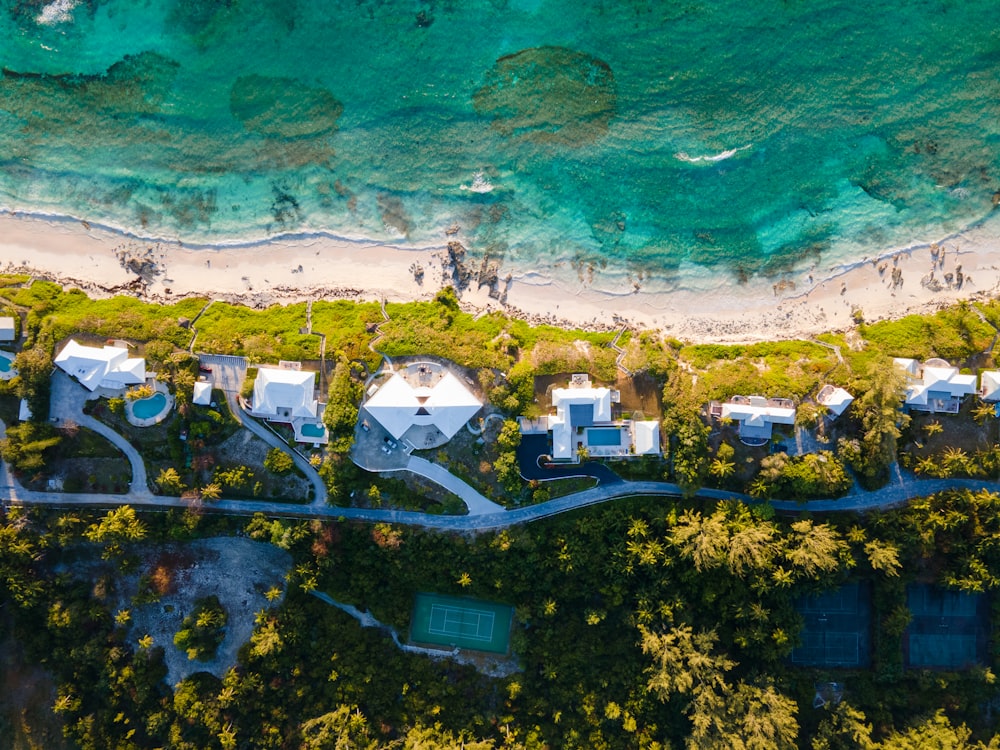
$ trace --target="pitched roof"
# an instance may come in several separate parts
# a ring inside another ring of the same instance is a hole
[[[660,450],[660,426],[658,422],[654,420],[643,420],[634,422],[632,426],[634,443],[634,451],[636,455],[650,455],[659,454]]]
[[[279,410],[288,410],[291,417],[315,418],[318,404],[314,397],[315,387],[315,372],[311,371],[260,367],[254,383],[252,407],[252,414],[266,418],[279,417]]]
[[[192,400],[194,404],[201,405],[211,405],[211,397],[212,387],[211,383],[204,381],[198,381],[194,383],[193,390],[193,396]]]
[[[16,329],[14,318],[9,316],[0,316],[0,340],[9,341],[15,339]]]
[[[817,401],[836,416],[840,416],[855,399],[849,392],[842,388],[829,385],[825,385],[820,391],[817,397]]]
[[[1000,371],[982,371],[981,376],[980,394],[984,400],[995,401],[1000,401]]]
[[[365,404],[365,409],[398,440],[413,425],[434,426],[449,439],[479,411],[482,404],[453,373],[447,372],[432,386],[414,386],[399,373],[395,374],[373,394]]]
[[[55,359],[55,364],[75,378],[91,392],[99,387],[116,388],[124,386],[143,383],[146,378],[145,361],[141,358],[129,358],[127,348],[111,346],[92,347],[79,344],[74,340],[70,340]]]

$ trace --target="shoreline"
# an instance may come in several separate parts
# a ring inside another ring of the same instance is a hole
[[[168,303],[195,295],[258,307],[327,298],[399,302],[428,300],[457,277],[470,282],[460,295],[463,308],[475,313],[496,310],[537,323],[604,329],[623,326],[653,330],[693,343],[734,343],[799,338],[852,327],[858,309],[867,322],[934,310],[962,299],[973,299],[1000,294],[1000,214],[993,213],[969,227],[939,239],[925,239],[850,262],[823,261],[770,278],[752,278],[741,284],[734,274],[707,269],[684,280],[700,282],[696,288],[656,287],[652,276],[636,276],[622,268],[598,272],[556,264],[549,269],[521,271],[503,266],[488,271],[492,286],[476,285],[488,264],[478,257],[467,263],[449,251],[449,242],[462,238],[446,236],[439,245],[413,246],[335,236],[328,232],[286,234],[266,239],[209,244],[146,237],[70,217],[9,211],[0,214],[0,271],[26,273],[80,289],[96,297],[125,293],[153,302]]]

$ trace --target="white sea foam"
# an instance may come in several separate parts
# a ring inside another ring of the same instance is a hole
[[[36,19],[36,23],[40,25],[54,25],[60,23],[72,22],[72,12],[79,3],[79,0],[55,0],[49,4],[44,6],[40,14]]]
[[[705,162],[714,163],[728,159],[740,152],[752,148],[752,143],[747,145],[723,151],[717,154],[711,155],[701,155],[692,157],[686,152],[678,152],[673,155],[676,159],[690,163],[698,163]]]
[[[484,172],[481,170],[475,173],[471,185],[460,184],[460,189],[464,191],[468,191],[476,193],[489,193],[494,189],[494,185],[489,181]]]

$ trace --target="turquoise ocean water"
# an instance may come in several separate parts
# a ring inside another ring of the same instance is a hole
[[[680,287],[689,273],[772,276],[788,268],[841,262],[958,230],[990,214],[1000,182],[1000,27],[995,0],[700,0],[55,0],[1,0],[0,16],[0,207],[83,218],[143,234],[211,244],[317,232],[415,245],[440,244],[453,224],[472,254],[488,254],[521,273],[562,261],[580,268],[625,270]]]

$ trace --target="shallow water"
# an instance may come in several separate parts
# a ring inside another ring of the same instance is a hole
[[[727,278],[777,274],[789,268],[832,264],[953,232],[988,215],[1000,183],[1000,34],[991,0],[860,3],[853,0],[675,1],[659,0],[228,0],[2,1],[0,14],[0,206],[75,216],[141,233],[211,243],[314,231],[414,245],[442,244],[449,226],[474,255],[488,254],[521,275],[565,264],[600,287],[602,274],[622,269],[667,287],[723,269]]]

